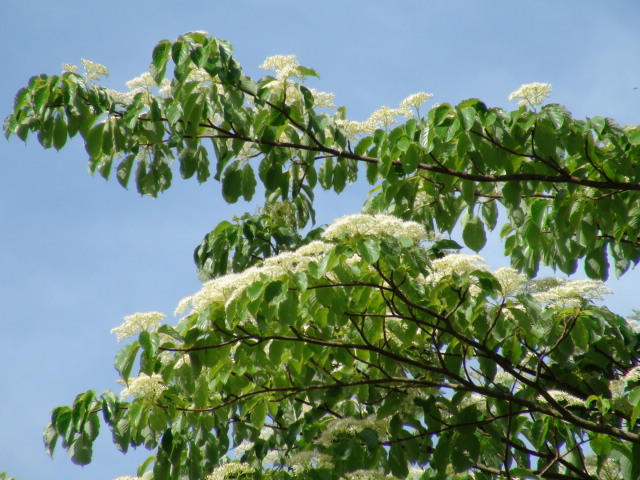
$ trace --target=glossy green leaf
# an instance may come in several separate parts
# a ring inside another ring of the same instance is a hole
[[[463,227],[462,235],[466,246],[477,252],[481,250],[485,246],[487,239],[485,230],[483,224],[478,217],[473,217],[468,220]]]

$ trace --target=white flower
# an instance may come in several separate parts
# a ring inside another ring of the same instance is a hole
[[[78,68],[78,66],[66,63],[62,64],[62,72],[63,74],[68,72],[73,73],[77,72]]]
[[[321,236],[326,240],[331,240],[336,239],[344,235],[366,235],[377,236],[383,234],[394,236],[398,238],[405,237],[410,238],[416,242],[427,240],[429,236],[424,227],[416,222],[410,221],[405,221],[393,216],[381,214],[372,215],[362,214],[355,214],[341,217],[333,222],[325,231]]]
[[[145,330],[156,330],[160,325],[160,321],[166,317],[166,315],[160,312],[154,311],[146,312],[137,313],[124,317],[124,322],[119,326],[111,330],[111,333],[116,334],[118,342],[130,337],[134,336]]]
[[[312,94],[314,99],[314,106],[318,108],[324,107],[327,108],[331,108],[331,109],[335,108],[334,102],[335,96],[333,93],[330,93],[319,91],[313,88],[309,88]]]
[[[315,256],[319,256],[327,252],[331,247],[331,245],[327,243],[321,241],[315,240],[304,246],[300,247],[297,251],[300,255]]]
[[[396,123],[397,123],[396,117],[405,113],[404,109],[398,108],[391,108],[387,106],[382,106],[377,110],[373,112],[369,118],[369,120],[373,122],[383,128],[385,128]]]
[[[255,443],[245,439],[239,445],[235,447],[235,455],[239,456],[239,457],[243,455],[245,453],[253,448],[254,444]]]
[[[140,75],[124,83],[131,90],[140,89],[149,90],[157,85],[151,74],[149,72],[145,72]]]
[[[634,367],[628,371],[624,376],[623,378],[627,383],[630,382],[635,382],[640,381],[640,367]]]
[[[396,480],[396,477],[391,475],[387,475],[377,470],[372,470],[360,469],[345,474],[344,478],[347,480]]]
[[[292,469],[294,474],[299,474],[305,471],[317,468],[333,468],[333,463],[331,457],[328,455],[314,450],[310,451],[301,451],[291,456],[286,463]]]
[[[569,282],[562,280],[560,285],[551,288],[546,291],[534,294],[534,299],[551,307],[578,307],[585,301],[602,300],[602,295],[612,293],[611,290],[599,281],[586,279]]]
[[[520,293],[528,280],[526,275],[521,273],[514,269],[509,267],[502,267],[492,273],[496,277],[502,288],[502,293],[505,298]]]
[[[133,100],[135,96],[132,92],[121,92],[116,90],[110,89],[106,89],[108,94],[115,102],[123,104],[130,104]]]
[[[519,106],[528,106],[535,107],[543,103],[549,96],[552,88],[551,84],[536,82],[523,84],[516,90],[510,93],[507,100],[521,99],[518,103]]]
[[[239,475],[251,473],[255,470],[248,463],[240,462],[229,462],[216,467],[212,473],[205,478],[208,480],[224,480],[230,478],[237,478]]]
[[[335,122],[337,126],[341,128],[345,136],[350,140],[355,140],[361,135],[366,134],[370,134],[374,133],[377,128],[376,122],[370,119],[364,122],[352,121],[354,120],[337,119]]]
[[[431,266],[432,273],[426,279],[427,284],[435,284],[444,278],[448,278],[454,274],[461,275],[477,270],[488,270],[483,258],[478,255],[470,254],[449,254],[442,258],[432,261]]]
[[[385,419],[377,420],[373,414],[362,419],[348,417],[332,420],[328,422],[325,429],[317,440],[317,443],[325,446],[329,446],[337,439],[344,435],[352,436],[367,428],[377,432],[379,436],[386,436],[387,420]]]
[[[299,64],[296,55],[274,55],[266,58],[262,65],[259,68],[267,70],[274,70],[276,73],[277,80],[285,80],[292,76],[302,78],[302,76],[298,70]]]
[[[477,393],[471,393],[471,394],[463,398],[460,404],[460,408],[465,408],[468,406],[475,405],[481,410],[486,410],[486,397]]]
[[[127,386],[121,392],[120,396],[121,400],[131,396],[149,401],[153,401],[159,397],[167,388],[163,383],[161,375],[157,374],[150,375],[142,374],[140,376],[130,378],[126,384]]]
[[[619,398],[623,396],[625,392],[627,385],[631,382],[636,382],[640,381],[640,367],[632,367],[625,375],[620,378],[609,381],[609,389],[611,392],[613,398]]]
[[[281,453],[277,450],[270,450],[265,456],[262,460],[263,465],[272,465],[280,461],[281,457]]]
[[[549,390],[547,393],[556,401],[560,403],[565,403],[569,406],[582,406],[586,403],[584,400],[570,394],[566,392],[558,390]],[[537,396],[538,400],[547,403],[545,398],[541,396]]]
[[[109,75],[108,69],[103,65],[95,63],[91,61],[85,59],[81,59],[81,61],[85,70],[85,78],[89,81],[94,81],[99,80],[101,76],[108,77]]]
[[[419,92],[408,96],[400,104],[400,108],[405,116],[410,118],[413,117],[413,112],[412,108],[418,112],[421,105],[433,97],[433,94],[423,92]]]
[[[261,430],[259,437],[262,440],[267,440],[272,436],[274,432],[272,428],[264,427]]]

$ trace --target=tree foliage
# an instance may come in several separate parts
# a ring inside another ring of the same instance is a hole
[[[597,304],[610,269],[620,276],[640,259],[640,131],[600,117],[576,121],[562,105],[538,106],[540,99],[521,93],[523,104],[513,111],[488,107],[478,99],[434,106],[422,117],[418,108],[430,95],[409,96],[399,109],[382,108],[364,123],[346,119],[346,108],[331,108],[331,96],[303,86],[304,77],[318,75],[289,56],[272,57],[263,65],[276,73],[254,81],[243,73],[227,42],[194,31],[154,47],[150,72],[131,82],[127,94],[110,90],[97,83],[104,68],[85,61],[85,76],[68,67],[61,76],[35,76],[16,96],[14,110],[5,123],[5,133],[25,140],[33,132],[44,147],[60,149],[78,133],[85,143],[90,170],[153,197],[170,187],[174,173],[203,182],[214,176],[226,201],[252,200],[257,191],[264,191],[266,205],[258,212],[218,224],[196,249],[195,260],[204,283],[201,290],[178,304],[177,324],[162,324],[163,313],[135,313],[114,331],[120,340],[133,337],[116,355],[115,366],[125,387],[122,393],[86,391],[69,406],[55,408],[44,435],[50,454],[59,440],[77,464],[87,464],[103,418],[120,450],[143,445],[154,452],[137,474],[152,479],[253,478],[358,479],[362,478],[481,479],[502,478],[587,479],[640,477],[640,366],[636,354],[639,338],[631,323]],[[314,191],[319,188],[341,192],[362,174],[374,188],[362,212],[315,229]],[[454,253],[462,247],[448,237],[459,223],[465,245],[478,253],[485,245],[488,232],[498,227],[513,268],[490,272],[479,256]],[[532,280],[541,264],[574,274],[580,261],[591,280],[569,282],[552,279]]]

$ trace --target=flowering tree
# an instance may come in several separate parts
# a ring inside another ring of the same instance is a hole
[[[609,119],[575,120],[562,105],[542,105],[551,90],[548,84],[526,84],[510,95],[521,102],[515,111],[492,108],[475,99],[420,111],[431,94],[413,94],[397,108],[382,107],[363,123],[347,119],[345,107],[335,109],[333,96],[303,86],[304,77],[318,75],[291,56],[269,57],[262,67],[276,73],[254,81],[243,73],[228,44],[196,31],[155,46],[150,71],[128,83],[129,92],[114,92],[98,84],[107,69],[84,60],[84,75],[68,64],[62,76],[35,76],[16,96],[14,112],[5,121],[5,133],[25,140],[32,131],[44,147],[60,149],[78,132],[85,143],[91,170],[152,196],[170,187],[174,173],[203,182],[213,173],[227,202],[252,199],[260,181],[266,197],[262,210],[217,225],[196,249],[195,258],[204,285],[177,305],[175,322],[164,323],[164,313],[134,313],[112,332],[127,342],[114,359],[124,388],[119,394],[88,391],[77,396],[72,405],[55,408],[43,437],[51,454],[59,440],[76,464],[88,464],[102,417],[120,450],[143,445],[154,453],[137,471],[139,477],[154,479],[300,478],[323,479],[476,479],[507,478],[580,479],[640,477],[640,365],[635,325],[595,303],[607,290],[601,282],[612,268],[619,276],[639,260],[640,129],[618,126]],[[363,172],[374,187],[361,213],[338,219],[325,228],[315,228],[314,191],[318,187],[341,192]],[[486,243],[486,230],[496,229],[500,215],[505,249],[513,267],[491,272],[479,256],[456,253],[462,247],[448,236],[459,222],[465,245],[478,253]],[[541,263],[573,274],[581,261],[590,280],[533,279]],[[171,80],[164,78],[171,63]]]

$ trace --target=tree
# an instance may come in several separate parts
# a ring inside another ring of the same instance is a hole
[[[345,107],[334,109],[332,96],[303,86],[304,76],[318,76],[291,56],[270,57],[262,66],[277,73],[255,81],[244,75],[227,42],[194,31],[154,47],[150,72],[129,82],[130,92],[114,92],[98,84],[106,68],[84,60],[84,76],[68,65],[61,76],[35,76],[16,96],[14,112],[5,121],[5,133],[26,140],[32,131],[44,147],[60,149],[78,132],[85,143],[91,170],[153,197],[170,187],[176,162],[181,176],[205,182],[213,171],[227,203],[250,199],[263,188],[266,202],[260,211],[217,225],[194,251],[203,289],[178,304],[176,324],[163,324],[164,313],[147,312],[130,315],[114,332],[120,340],[131,338],[114,361],[124,386],[122,393],[81,393],[70,406],[55,407],[43,438],[51,455],[59,440],[76,464],[88,464],[102,416],[119,450],[142,445],[155,453],[139,469],[138,476],[156,479],[280,478],[347,479],[376,478],[467,479],[514,478],[575,479],[640,478],[640,367],[636,325],[598,305],[610,268],[620,276],[639,261],[640,128],[619,127],[610,119],[575,120],[562,105],[542,105],[550,88],[547,84],[526,84],[511,95],[522,100],[515,111],[490,108],[477,99],[435,106],[422,117],[419,110],[430,94],[412,94],[396,109],[383,107],[363,123],[347,120]],[[315,228],[314,189],[342,192],[363,171],[373,189],[361,212]],[[462,247],[449,236],[458,223],[467,247],[480,252],[501,217],[505,250],[514,268],[490,271],[479,256],[455,253]],[[580,261],[591,280],[534,279],[540,263],[574,274]],[[172,80],[164,78],[172,61]]]

